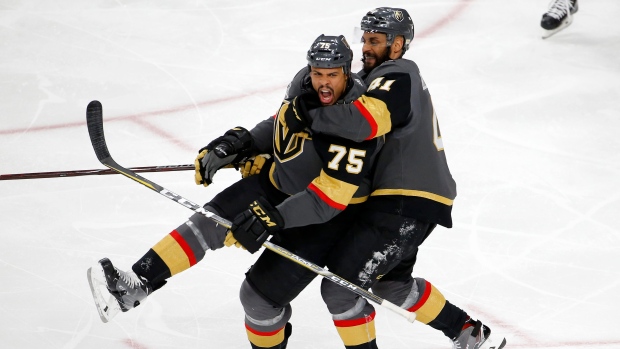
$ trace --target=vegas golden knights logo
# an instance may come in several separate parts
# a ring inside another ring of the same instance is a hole
[[[404,20],[404,16],[402,12],[402,11],[397,10],[396,12],[395,10],[393,15],[396,20],[400,22],[402,22]]]
[[[284,121],[284,113],[289,106],[290,105],[284,105],[281,109],[274,126],[275,130],[274,131],[275,136],[274,139],[274,155],[278,158],[280,162],[285,162],[290,160],[302,153],[305,140],[308,136],[306,133],[294,133],[289,130]]]

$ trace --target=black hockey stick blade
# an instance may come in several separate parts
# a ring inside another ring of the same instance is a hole
[[[107,167],[116,172],[124,175],[129,178],[166,197],[173,200],[182,205],[204,215],[229,229],[232,223],[206,210],[201,206],[175,193],[170,191],[156,183],[151,181],[120,165],[113,159],[108,150],[104,134],[103,125],[102,106],[100,102],[95,100],[90,102],[87,107],[87,126],[92,146],[100,162]]]
[[[96,100],[92,100],[87,107],[87,125],[92,145],[95,151],[96,155],[100,162],[102,162],[108,158],[110,158],[110,154],[106,144],[103,128],[102,109],[102,104]]]

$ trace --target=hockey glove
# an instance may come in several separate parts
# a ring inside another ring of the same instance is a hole
[[[310,92],[304,93],[296,97],[290,102],[289,106],[285,112],[284,117],[287,127],[294,133],[302,132],[306,127],[310,127],[311,121],[308,115],[308,110],[309,110],[322,106],[316,92]]]
[[[244,164],[240,169],[242,177],[243,178],[258,174],[260,173],[262,168],[269,157],[266,153],[265,155],[259,155],[253,158],[247,160]]]
[[[231,230],[234,238],[246,248],[250,253],[254,253],[259,250],[265,240],[271,235],[278,233],[283,227],[283,219],[277,210],[265,198],[261,197],[252,203],[249,208],[235,217]]]
[[[237,241],[232,234],[233,233],[229,231],[226,236],[225,238],[224,245],[227,247],[235,246],[235,247],[244,249],[245,250],[247,249]]]
[[[231,164],[237,167],[241,162],[245,161],[251,153],[253,142],[251,134],[245,128],[237,127],[226,132],[225,135],[217,138],[211,142],[205,147],[201,148],[195,162],[195,181],[197,185],[203,184],[205,187],[212,183],[213,176],[221,168]]]

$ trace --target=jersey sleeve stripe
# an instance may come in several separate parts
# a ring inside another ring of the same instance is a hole
[[[353,103],[370,125],[371,129],[371,135],[368,136],[367,140],[386,134],[390,131],[392,127],[391,114],[387,107],[386,103],[376,98],[366,96],[362,96]]]
[[[371,139],[375,137],[377,132],[377,124],[374,119],[370,113],[364,106],[360,101],[360,99],[359,99],[352,103],[359,111],[364,118],[365,118],[369,125],[371,129],[371,133],[370,134],[366,139],[367,140]]]
[[[343,211],[351,201],[358,188],[358,186],[346,182],[332,177],[322,170],[319,176],[314,179],[308,188],[313,191],[324,201],[330,206]]]
[[[346,207],[346,205],[343,205],[333,200],[327,195],[312,183],[308,186],[308,189],[312,191],[323,201],[331,207],[343,211]]]
[[[453,206],[453,199],[448,198],[440,195],[428,192],[416,190],[400,189],[379,189],[372,192],[370,196],[392,195],[413,196],[421,197],[441,203],[448,206]]]

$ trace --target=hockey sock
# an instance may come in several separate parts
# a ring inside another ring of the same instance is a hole
[[[423,279],[415,278],[420,296],[414,305],[407,309],[416,313],[416,320],[428,325],[435,329],[442,331],[447,337],[452,339],[459,334],[469,315],[461,309],[447,301],[441,292],[434,287],[431,283]]]
[[[264,332],[252,327],[258,327],[246,321],[246,332],[252,348],[255,349],[285,349],[287,345],[287,341],[292,332],[292,326],[289,322],[283,327],[270,331]]]
[[[376,313],[373,310],[372,313],[366,315],[364,311],[355,317],[350,319],[344,319],[340,320],[334,319],[334,324],[346,348],[351,349],[377,349],[374,318]]]
[[[139,275],[145,278],[151,282],[155,288],[158,283],[193,266],[203,258],[205,254],[205,250],[196,237],[191,228],[192,223],[189,221],[178,227],[163,238],[155,245],[141,258],[133,265],[132,269]]]

